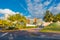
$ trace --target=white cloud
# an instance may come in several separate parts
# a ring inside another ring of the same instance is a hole
[[[0,13],[11,14],[15,14],[15,12],[11,11],[13,10],[7,9],[0,9]]]
[[[7,9],[0,9],[0,14],[4,14],[6,16],[4,17],[5,19],[10,15],[16,14],[16,12],[11,11],[13,10]],[[1,16],[0,18],[2,18]]]
[[[48,1],[48,0],[44,2],[44,5],[47,6],[52,2],[52,0]]]
[[[60,3],[59,3],[56,8],[58,9],[56,10],[60,10]]]
[[[44,6],[45,4],[46,6],[50,4],[50,3],[51,2],[48,1],[44,2]]]
[[[56,14],[60,12],[60,3],[59,4],[55,4],[56,0],[53,1],[53,0],[46,0],[42,3],[42,1],[41,0],[33,0],[34,2],[32,3],[31,0],[28,0],[27,5],[28,7],[27,8],[30,14],[34,17],[40,18],[44,16],[44,14],[47,8],[48,10],[50,10],[53,14]],[[51,4],[51,6],[48,6],[49,4]],[[49,7],[50,7],[50,8]],[[49,8],[49,9],[48,8]]]
[[[60,13],[60,3],[55,7],[56,6],[52,6],[48,9],[54,14]]]
[[[41,0],[34,0],[33,4],[31,1],[32,0],[29,0],[27,3],[28,8],[27,8],[29,12],[33,17],[38,17],[36,18],[41,17],[45,14],[42,14],[45,12],[44,5],[41,3],[37,3]]]

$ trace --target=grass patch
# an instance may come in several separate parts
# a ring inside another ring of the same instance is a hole
[[[41,30],[39,31],[42,32],[54,32],[55,30],[55,32],[59,31],[60,33],[60,23],[56,23],[58,22],[54,23],[53,23],[45,27]]]

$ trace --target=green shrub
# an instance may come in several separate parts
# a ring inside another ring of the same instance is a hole
[[[53,23],[49,25],[42,29],[43,30],[49,30],[56,31],[60,31],[60,27],[59,23]]]

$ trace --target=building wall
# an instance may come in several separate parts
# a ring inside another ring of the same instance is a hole
[[[42,20],[40,19],[35,18],[33,19],[27,19],[27,24],[31,24],[36,23],[37,25],[42,23]]]

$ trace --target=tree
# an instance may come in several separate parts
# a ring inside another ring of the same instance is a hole
[[[21,27],[26,27],[26,18],[23,16],[19,14],[16,14],[11,16],[7,19],[13,22],[18,21],[14,24],[18,27],[18,26]],[[23,26],[22,24],[23,22]]]
[[[19,14],[13,14],[15,15],[10,15],[8,18],[8,20],[13,21],[19,21],[17,20],[21,19],[21,15]]]
[[[57,22],[58,21],[60,21],[60,13],[56,15]]]
[[[47,10],[45,15],[43,19],[45,20],[43,21],[49,22],[53,21],[54,16],[53,15],[50,11]]]
[[[6,20],[0,20],[0,27],[3,29],[5,29],[11,26],[12,24],[12,23]]]

